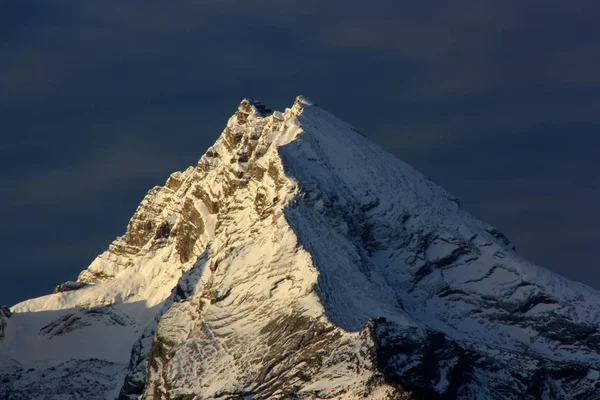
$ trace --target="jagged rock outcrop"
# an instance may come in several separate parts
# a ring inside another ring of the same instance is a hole
[[[285,112],[272,111],[258,102],[243,100],[220,137],[195,166],[171,175],[164,187],[153,188],[138,207],[125,232],[78,277],[80,287],[16,305],[0,349],[7,365],[0,368],[1,396],[15,399],[46,392],[70,395],[77,381],[66,377],[63,390],[44,378],[39,390],[22,371],[36,364],[36,374],[51,376],[84,360],[80,367],[106,377],[101,385],[93,379],[81,384],[85,398],[160,399],[600,399],[600,294],[584,285],[569,281],[523,259],[504,235],[462,210],[457,199],[404,163],[374,145],[348,125],[301,97]]]
[[[80,289],[84,287],[88,286],[88,284],[84,282],[72,281],[67,281],[67,282],[57,285],[53,292],[54,293],[58,293],[76,290]]]
[[[0,306],[0,341],[4,339],[5,334],[4,332],[6,328],[7,324],[7,319],[11,317],[12,313],[10,309],[6,306],[2,306],[1,308]]]

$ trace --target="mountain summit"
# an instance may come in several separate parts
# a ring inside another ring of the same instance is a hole
[[[243,100],[221,135],[194,167],[171,175],[164,186],[149,190],[124,232],[73,281],[58,285],[54,293],[0,310],[0,398],[5,399],[437,399],[600,399],[600,292],[561,277],[521,257],[499,231],[462,210],[456,198],[328,112],[300,97],[284,112],[272,111],[259,102]]]

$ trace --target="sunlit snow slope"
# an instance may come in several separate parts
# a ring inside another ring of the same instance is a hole
[[[520,257],[500,232],[463,211],[453,196],[321,108],[300,97],[284,113],[273,112],[260,103],[243,100],[220,137],[195,166],[172,175],[164,186],[152,189],[140,205],[124,233],[80,275],[78,281],[58,286],[56,293],[0,310],[0,398],[18,399],[391,399],[600,399],[600,294],[587,286],[566,280]]]

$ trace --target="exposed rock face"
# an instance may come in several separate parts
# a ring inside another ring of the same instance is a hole
[[[4,340],[5,332],[4,334],[7,324],[7,319],[11,317],[12,313],[10,309],[6,306],[2,306],[1,308],[0,306],[0,341]]]
[[[164,186],[150,190],[122,235],[79,276],[79,285],[91,285],[18,304],[11,320],[31,330],[0,344],[0,355],[20,363],[0,370],[0,375],[12,386],[0,394],[15,399],[25,393],[35,399],[35,387],[22,371],[30,364],[56,358],[41,374],[50,374],[77,359],[98,361],[84,366],[107,378],[93,391],[94,380],[80,385],[86,398],[170,399],[600,399],[600,294],[587,287],[562,278],[521,258],[504,235],[460,209],[457,199],[325,111],[298,97],[293,106],[280,114],[257,102],[243,100],[221,135],[195,166],[172,175]],[[66,377],[65,390],[48,386],[48,392],[69,394],[77,385]],[[39,359],[23,353],[23,349],[43,345]]]
[[[88,284],[84,282],[68,281],[64,283],[59,285],[54,289],[53,293],[58,293],[76,290],[80,289],[84,287],[88,286]]]
[[[120,365],[96,359],[88,360],[75,360],[59,364],[46,369],[24,368],[19,367],[8,370],[0,367],[0,398],[8,400],[67,399],[103,399],[108,398],[104,394],[110,392],[114,386],[120,384],[120,375],[123,369]]]
[[[438,332],[415,328],[408,328],[379,319],[373,325],[373,333],[376,340],[378,367],[388,382],[402,386],[418,399],[480,399],[592,399],[598,396],[598,371],[575,364],[555,362],[532,354],[522,354],[498,348],[493,355],[485,351],[459,343]]]
[[[121,325],[119,326],[133,325],[134,323],[126,314],[116,311],[111,307],[82,308],[72,313],[66,314],[49,324],[42,327],[39,332],[41,336],[48,336],[52,337],[64,335],[77,330],[85,326],[90,326],[99,321],[105,325]]]
[[[12,312],[9,307],[5,306],[1,306],[0,309],[0,316],[4,318],[10,318],[12,314]]]

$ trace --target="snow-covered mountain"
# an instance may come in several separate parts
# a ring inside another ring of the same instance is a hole
[[[0,399],[409,399],[600,399],[600,292],[561,277],[519,256],[504,235],[461,209],[456,198],[401,161],[376,146],[350,126],[300,96],[286,112],[272,112],[262,104],[244,99],[215,144],[206,152],[197,165],[171,175],[164,187],[150,189],[123,234],[74,281],[59,285],[53,294],[0,309]]]

